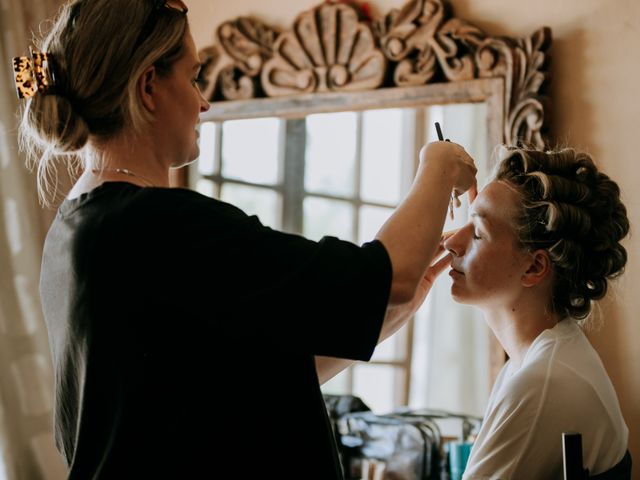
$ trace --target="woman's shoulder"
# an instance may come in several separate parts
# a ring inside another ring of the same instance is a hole
[[[142,246],[151,243],[180,242],[188,238],[207,238],[224,233],[224,238],[233,238],[235,234],[243,234],[261,231],[265,228],[255,216],[249,216],[237,207],[184,188],[141,187],[125,182],[108,182],[95,189],[72,200],[65,200],[59,209],[58,214],[50,232],[66,232],[84,244],[99,244],[116,245],[123,241],[130,245],[138,241]]]
[[[140,191],[136,200],[137,208],[142,215],[150,215],[163,225],[179,225],[194,228],[198,230],[210,228],[216,230],[225,229],[258,230],[264,228],[258,218],[254,215],[249,215],[235,205],[207,196],[196,191],[185,188],[145,188]]]
[[[203,223],[228,220],[245,220],[249,217],[237,207],[185,188],[142,187],[124,182],[107,182],[93,190],[74,199],[64,201],[59,210],[59,216],[69,216],[79,213],[86,218],[98,219],[102,222],[124,224],[130,221],[147,225],[157,222],[164,225],[187,223],[195,221]]]
[[[575,321],[563,321],[556,327],[545,332],[532,344],[520,368],[502,383],[501,393],[504,400],[517,403],[524,400],[571,404],[577,398],[592,400],[595,405],[607,398],[606,404],[615,397],[613,387],[599,356]]]
[[[121,192],[120,197],[126,207],[146,210],[150,212],[158,212],[162,214],[177,214],[183,215],[193,212],[199,213],[203,211],[207,213],[218,212],[245,216],[244,212],[237,207],[187,188],[169,187],[142,187],[132,186],[132,189],[125,189]]]

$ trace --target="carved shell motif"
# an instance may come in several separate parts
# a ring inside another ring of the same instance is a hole
[[[293,30],[280,35],[275,43],[273,57],[265,63],[262,73],[262,85],[267,95],[272,97],[300,93],[335,91],[364,90],[377,88],[383,83],[386,66],[386,59],[382,52],[376,48],[374,38],[370,26],[358,20],[358,14],[353,8],[343,4],[323,4],[313,10],[302,13],[296,20]]]

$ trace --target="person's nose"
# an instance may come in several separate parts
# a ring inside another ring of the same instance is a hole
[[[465,247],[465,243],[464,239],[465,235],[465,231],[468,229],[469,225],[467,225],[458,230],[452,235],[447,238],[444,242],[444,248],[448,251],[455,257],[459,257],[464,255]]]
[[[210,105],[209,103],[203,95],[201,91],[200,94],[200,113],[208,111],[210,109]]]

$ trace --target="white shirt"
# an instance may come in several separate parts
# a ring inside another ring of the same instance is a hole
[[[519,480],[536,479],[562,479],[562,432],[582,433],[584,467],[593,475],[610,469],[622,459],[628,447],[628,429],[622,416],[616,394],[599,356],[575,321],[567,319],[540,334],[530,346],[518,370],[508,361],[502,369],[493,388],[481,430],[472,449],[463,479]]]

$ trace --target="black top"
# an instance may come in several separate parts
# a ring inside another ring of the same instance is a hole
[[[388,299],[391,279],[391,263],[382,243],[375,241],[361,247],[328,236],[317,242],[270,229],[233,206],[184,189],[143,188],[127,183],[111,182],[62,205],[46,239],[40,288],[56,374],[55,432],[57,445],[70,467],[69,479],[249,478],[308,479],[330,480],[342,477],[316,374],[313,354],[368,360],[377,342]]]

